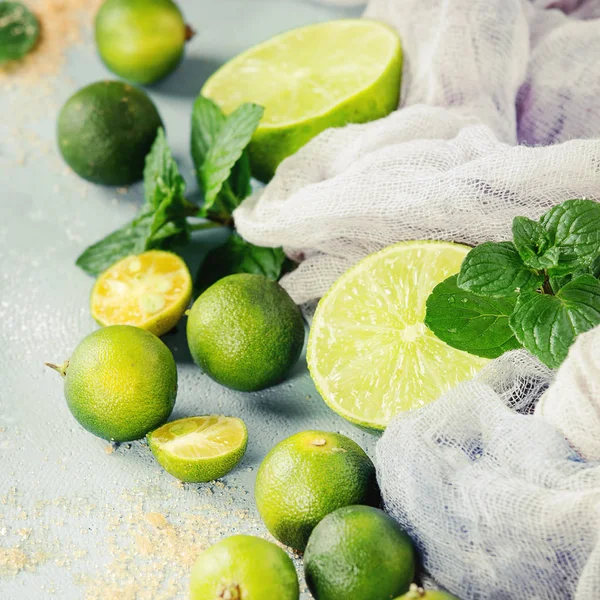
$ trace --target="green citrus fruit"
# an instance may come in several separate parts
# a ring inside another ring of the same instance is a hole
[[[205,291],[195,302],[190,312],[187,327],[187,339],[193,359],[210,377],[225,386],[242,391],[256,391],[278,383],[296,362],[302,350],[305,333],[300,310],[281,286],[261,275],[247,274],[235,274],[221,279]]]
[[[82,340],[66,363],[60,366],[47,364],[60,372],[65,377],[65,395],[69,408],[76,419],[83,427],[98,437],[119,442],[138,439],[165,422],[174,407],[177,390],[177,372],[174,359],[170,351],[158,337],[142,329],[125,325],[116,325],[103,328],[92,333]]]
[[[314,24],[281,34],[246,51],[227,63],[208,79],[201,93],[216,102],[227,114],[244,102],[253,102],[265,107],[265,113],[249,147],[253,175],[265,181],[271,178],[279,163],[323,130],[352,123],[361,123],[384,117],[398,107],[402,64],[401,46],[397,34],[384,24],[364,19],[350,19]]]
[[[185,263],[179,256],[173,253],[159,250],[151,250],[138,255],[129,256],[112,265],[97,278],[91,294],[90,307],[93,318],[101,325],[127,324],[146,329],[159,337],[174,328],[183,315],[190,301],[192,290],[191,276]]]
[[[303,550],[313,529],[325,516],[341,507],[353,504],[364,504],[377,505],[379,501],[379,492],[376,481],[375,467],[364,451],[352,440],[340,434],[318,431],[304,431],[288,438],[279,443],[267,454],[258,471],[255,488],[256,504],[261,517],[271,534],[281,542],[298,550]]]
[[[190,600],[299,600],[299,586],[295,568],[290,558],[281,548],[270,542],[254,536],[236,535],[225,539],[210,547],[199,555],[191,573]]]
[[[95,21],[95,37],[100,56],[105,64],[111,71],[127,80],[143,85],[152,83],[164,77],[174,70],[182,58],[186,39],[189,30],[177,5],[171,0],[105,0],[98,12]]]
[[[145,159],[155,139],[158,128],[163,125],[153,101],[140,89],[120,81],[100,81],[84,87],[70,97],[60,111],[57,128],[58,145],[63,158],[76,173],[87,180],[104,185],[128,185],[142,178]]]
[[[400,597],[396,598],[396,600],[460,600],[455,596],[443,591],[433,591],[429,590],[427,591],[419,587],[415,584],[411,584],[409,591]]]
[[[220,478],[232,470],[243,457],[247,444],[247,429],[242,419],[215,415],[210,416],[190,417],[170,422],[151,432],[147,437],[150,448],[159,463],[168,472],[181,481],[196,483],[211,481]]]
[[[409,537],[394,520],[381,510],[366,506],[349,506],[341,508],[325,517],[315,528],[309,539],[304,556],[304,563],[306,582],[315,600],[388,600],[407,591],[415,574],[416,558],[414,547]]]
[[[373,429],[384,429],[396,414],[426,405],[460,382],[472,378],[489,360],[454,349],[438,339],[424,324],[427,298],[437,284],[459,271],[462,261],[471,248],[460,244],[428,241],[409,241],[395,244],[365,258],[339,278],[319,303],[312,322],[307,351],[307,362],[316,387],[326,403],[337,413],[353,423]]]

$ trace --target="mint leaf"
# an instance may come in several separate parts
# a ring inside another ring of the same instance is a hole
[[[76,265],[92,276],[97,276],[121,258],[144,251],[147,233],[146,225],[141,223],[135,223],[139,220],[134,220],[87,248],[76,260]]]
[[[551,276],[565,275],[589,266],[600,255],[600,203],[590,200],[569,200],[551,209],[551,210],[542,217],[541,222],[549,236],[551,245],[557,249],[559,253],[557,265],[547,270]]]
[[[238,206],[241,201],[252,193],[250,163],[247,149],[244,151],[239,159],[235,164],[231,171],[229,182],[232,192],[239,199]]]
[[[535,293],[524,293],[519,296],[515,309],[509,320],[512,329],[518,341],[527,349],[549,367],[556,368],[562,363],[577,335],[586,331],[600,324],[600,281],[590,275],[582,275],[572,280],[559,290],[555,296]]]
[[[178,168],[169,148],[163,128],[162,127],[157,130],[157,135],[149,153],[145,158],[144,179],[144,196],[147,204],[154,206],[158,206],[164,197],[171,189],[176,188],[178,193],[182,197],[185,190],[185,183],[179,172]]]
[[[36,17],[22,4],[18,2],[0,2],[0,64],[6,61],[19,59],[27,54],[35,45],[39,37],[39,23]]]
[[[264,109],[258,105],[246,103],[242,105],[226,118],[212,145],[208,149],[199,171],[200,184],[204,193],[204,204],[201,216],[207,216],[216,215],[222,218],[224,214],[230,215],[233,210],[240,204],[243,198],[236,195],[228,180],[235,164],[242,156],[244,150],[248,144],[262,116]],[[235,185],[238,190],[240,185]]]
[[[193,105],[192,120],[191,152],[199,184],[202,185],[200,177],[200,171],[209,149],[214,143],[226,119],[220,108],[211,100],[199,94]]]
[[[486,242],[471,250],[464,259],[457,281],[460,288],[478,295],[493,297],[503,297],[517,294],[523,291],[532,291],[537,289],[543,284],[544,276],[525,266],[513,242]]]
[[[220,279],[228,275],[238,273],[248,273],[259,274],[276,281],[288,269],[289,261],[281,248],[259,247],[247,242],[236,233],[233,233],[222,246],[217,247],[209,253],[199,269],[195,282],[196,292],[200,293]]]
[[[145,202],[136,218],[128,224],[87,248],[77,259],[76,264],[89,274],[97,276],[117,261],[127,256],[155,248],[167,248],[176,243],[183,243],[189,239],[189,228],[186,218],[185,182],[179,172],[161,128],[147,157],[144,175]]]
[[[557,265],[559,253],[556,248],[550,247],[550,238],[546,230],[541,224],[526,217],[516,217],[513,221],[512,231],[514,244],[525,266],[535,269],[544,269]]]
[[[509,325],[508,319],[516,304],[516,297],[500,298],[481,297],[458,287],[456,274],[437,285],[427,300],[425,324],[438,338],[455,348],[486,358],[495,358],[507,351],[520,347]]]

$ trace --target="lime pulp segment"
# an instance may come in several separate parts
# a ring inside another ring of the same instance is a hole
[[[286,32],[252,48],[230,61],[206,82],[202,93],[216,101],[227,114],[244,102],[254,102],[266,107],[260,127],[281,127],[309,119],[328,112],[342,102],[372,85],[384,73],[388,66],[400,53],[398,36],[382,23],[367,20],[349,19],[315,24]]]
[[[162,451],[180,458],[193,460],[219,457],[238,450],[245,442],[247,435],[245,426],[241,420],[223,416],[212,415],[204,417],[192,417],[168,423],[153,433],[153,440],[160,447]]]
[[[311,328],[307,354],[309,368],[316,386],[326,403],[336,412],[352,422],[375,429],[384,429],[391,419],[400,412],[424,406],[461,381],[471,378],[489,361],[452,348],[437,338],[424,324],[427,298],[437,284],[459,271],[461,263],[470,248],[455,243],[424,241],[412,241],[399,243],[367,257],[341,277],[319,303]]]

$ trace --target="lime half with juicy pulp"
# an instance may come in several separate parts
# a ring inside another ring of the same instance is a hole
[[[353,423],[373,429],[383,430],[393,417],[400,412],[424,406],[460,382],[471,378],[489,361],[452,348],[437,338],[424,324],[427,298],[435,286],[448,277],[458,272],[469,247],[455,243],[427,241],[409,241],[393,245],[365,258],[343,275],[320,301],[312,322],[307,351],[308,366],[317,389],[327,404],[337,413]]]
[[[182,316],[188,305],[192,294],[192,280],[185,262],[177,255],[166,251],[153,250],[137,255],[133,255],[125,258],[110,267],[98,277],[92,291],[90,306],[93,318],[102,326],[120,324],[126,324],[145,329],[158,336],[165,334],[175,326]]]
[[[197,483],[210,481],[220,478],[229,472],[239,463],[245,452],[248,438],[246,426],[241,419],[216,415],[185,418],[168,423],[148,434],[147,439],[150,447],[159,464],[168,472],[181,481]]]
[[[402,53],[399,38],[391,28],[379,22],[363,19],[347,19],[314,24],[283,33],[244,52],[227,63],[208,79],[201,93],[216,102],[225,113],[230,113],[244,102],[253,102],[265,107],[265,113],[249,147],[253,175],[264,181],[270,179],[279,163],[323,130],[352,123],[362,123],[384,117],[398,107],[402,66]]]

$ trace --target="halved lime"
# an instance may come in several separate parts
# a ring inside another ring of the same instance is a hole
[[[252,102],[265,106],[265,113],[249,147],[253,174],[265,182],[272,176],[278,164],[323,130],[352,123],[361,123],[381,118],[398,107],[402,64],[401,46],[397,34],[385,24],[364,19],[347,19],[309,25],[281,34],[246,51],[227,63],[208,79],[201,92],[219,105],[225,113],[230,113],[243,102]]]
[[[151,250],[138,255],[133,255],[125,258],[110,267],[99,276],[93,288],[91,298],[91,312],[94,319],[101,325],[127,324],[145,329],[159,336],[165,334],[175,326],[182,316],[189,303],[192,291],[192,280],[185,262],[177,255],[167,251]]]
[[[365,258],[341,277],[321,300],[314,316],[307,349],[308,366],[316,386],[326,403],[336,412],[351,422],[371,428],[384,429],[392,418],[400,412],[424,406],[461,381],[471,378],[489,361],[452,348],[437,338],[424,324],[427,297],[437,284],[459,271],[462,262],[470,248],[461,244],[427,241],[409,241],[396,244]]]
[[[243,421],[237,418],[215,415],[184,418],[168,423],[150,433],[147,437],[149,445],[158,462],[168,472],[181,481],[198,483],[217,479],[228,473],[239,463],[245,452],[247,444],[247,430]]]

